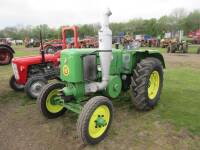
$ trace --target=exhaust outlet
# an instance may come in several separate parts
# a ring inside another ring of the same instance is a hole
[[[85,85],[85,92],[87,93],[96,92],[102,90],[103,90],[107,87],[109,79],[110,63],[111,65],[112,55],[112,32],[109,28],[109,16],[113,15],[112,14],[110,10],[111,9],[107,9],[103,14],[101,24],[101,28],[99,32],[99,48],[100,52],[99,53],[101,69],[102,69],[102,81],[100,82],[96,82],[90,83]]]

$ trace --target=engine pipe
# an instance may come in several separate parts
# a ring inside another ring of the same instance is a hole
[[[98,91],[103,90],[107,87],[109,79],[110,63],[111,65],[112,55],[112,32],[109,27],[109,16],[113,15],[112,14],[110,10],[111,9],[107,9],[103,14],[101,22],[101,28],[98,34],[99,34],[99,50],[100,62],[102,70],[102,78],[101,82],[93,82],[85,85],[85,90],[86,94],[89,93],[93,93]]]

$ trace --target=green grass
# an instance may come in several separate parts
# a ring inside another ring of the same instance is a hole
[[[35,47],[37,48],[25,48],[25,46],[23,45],[21,46],[12,46],[12,47],[15,51],[15,57],[28,56],[33,55],[37,55],[41,52],[39,52],[39,48]]]
[[[183,127],[188,129],[192,132],[200,135],[200,81],[200,70],[196,70],[188,68],[181,68],[179,69],[167,69],[165,72],[165,77],[164,86],[161,98],[161,102],[159,106],[156,111],[159,112],[161,119],[167,120],[168,121],[176,125],[178,128]]]
[[[162,53],[166,53],[167,49],[168,48],[162,48],[158,47],[160,48],[154,47],[149,47],[151,48],[147,47],[142,47],[139,49],[151,49],[160,51]],[[189,45],[188,52],[188,53],[192,54],[196,54],[197,52],[198,46],[197,45],[195,46],[196,45],[191,45],[190,47]]]
[[[161,100],[157,107],[152,111],[148,113],[150,120],[158,117],[161,121],[165,122],[169,122],[175,125],[179,129],[184,128],[190,131],[195,134],[200,135],[200,70],[191,68],[176,68],[170,69],[170,65],[165,71],[164,78],[164,85],[161,97]],[[3,71],[0,76],[0,80],[1,86],[3,86],[5,90],[0,96],[1,101],[0,102],[2,104],[6,103],[7,101],[12,100],[16,97],[20,98],[22,105],[27,104],[32,104],[32,102],[28,102],[29,100],[24,93],[15,93],[8,89],[8,80],[10,75],[12,74],[11,65],[7,66],[0,66],[0,70],[4,70]],[[16,47],[16,56],[38,55],[39,51],[35,49],[28,50],[21,47]],[[119,102],[120,106],[127,105],[127,101],[123,102]],[[162,53],[166,49],[158,48]],[[193,52],[194,48],[190,50]]]

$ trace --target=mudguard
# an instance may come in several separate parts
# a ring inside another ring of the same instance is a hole
[[[138,61],[147,57],[153,57],[158,59],[162,62],[163,68],[166,68],[165,63],[163,56],[159,51],[155,50],[136,50],[136,56]]]
[[[6,47],[7,48],[13,53],[15,53],[15,52],[12,47],[9,46],[4,44],[0,44],[0,48],[2,47]],[[1,50],[2,49],[0,49],[0,50]]]

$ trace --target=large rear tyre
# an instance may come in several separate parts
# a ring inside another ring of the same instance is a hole
[[[2,46],[0,46],[0,65],[5,65],[10,64],[11,61],[13,57],[13,54],[8,47]]]
[[[96,144],[100,142],[106,137],[107,133],[112,121],[113,115],[113,107],[112,103],[107,97],[101,96],[97,96],[92,98],[84,105],[84,107],[81,113],[80,114],[77,123],[77,129],[80,139],[86,144]]]
[[[184,44],[183,47],[183,53],[188,53],[188,44]]]
[[[163,68],[161,63],[160,60],[159,60],[155,58],[145,58],[147,59],[143,59],[140,63],[138,63],[135,69],[132,77],[131,92],[132,101],[135,107],[139,110],[149,110],[153,108],[158,102],[160,99],[160,97],[163,85]]]
[[[57,49],[53,46],[46,46],[44,49],[46,54],[55,54],[57,51]]]
[[[170,53],[171,51],[171,49],[169,45],[167,48],[167,53]]]
[[[60,89],[64,88],[66,86],[62,83],[58,82],[54,83],[51,83],[46,85],[42,90],[42,91],[39,96],[37,100],[38,105],[41,112],[45,117],[49,119],[56,118],[64,114],[66,110],[66,108],[62,106],[55,103],[55,99],[58,95]]]
[[[200,46],[197,51],[197,54],[200,54]]]
[[[27,83],[25,85],[25,92],[27,95],[28,96],[33,99],[36,99],[39,95],[42,89],[48,82],[45,78],[38,76],[34,76],[36,77],[30,77],[32,78],[28,79]]]
[[[24,89],[24,85],[20,84],[17,83],[14,75],[12,75],[10,79],[9,84],[12,89],[16,91],[23,91]]]

